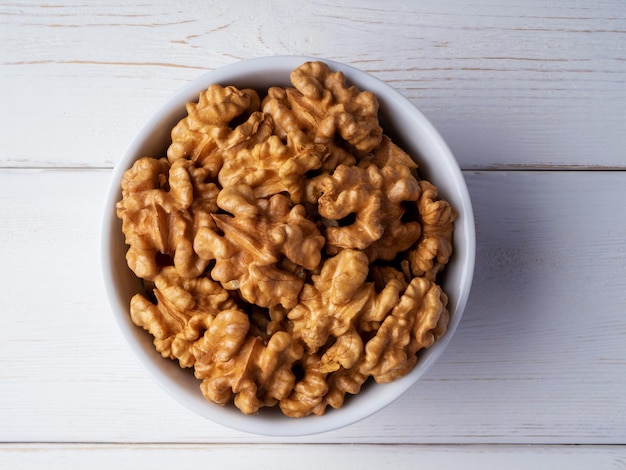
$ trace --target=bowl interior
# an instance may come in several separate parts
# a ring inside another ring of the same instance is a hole
[[[449,297],[450,322],[447,333],[429,349],[422,352],[419,363],[407,376],[387,384],[366,384],[358,395],[346,398],[344,406],[338,410],[328,409],[324,416],[311,416],[297,419],[285,417],[278,409],[263,409],[257,415],[245,416],[233,406],[222,407],[209,402],[202,396],[198,381],[189,370],[182,370],[176,362],[162,358],[153,346],[151,336],[130,321],[129,299],[142,289],[142,284],[128,268],[125,258],[127,249],[119,220],[115,213],[115,203],[121,199],[120,185],[123,174],[141,156],[164,156],[170,141],[170,130],[186,114],[185,103],[197,100],[199,93],[213,83],[264,90],[271,86],[289,86],[289,73],[304,62],[319,59],[299,56],[275,56],[243,61],[208,72],[189,84],[164,105],[143,127],[114,171],[104,213],[102,237],[102,263],[104,283],[113,313],[128,343],[155,381],[181,403],[203,416],[223,425],[250,433],[278,436],[292,436],[312,434],[333,430],[358,421],[376,412],[396,399],[415,383],[443,352],[460,321],[470,290],[474,266],[475,238],[473,214],[469,195],[459,166],[445,143],[427,119],[401,94],[376,78],[347,65],[323,59],[334,70],[341,70],[349,83],[376,94],[380,105],[380,118],[385,132],[419,162],[419,173],[439,187],[440,195],[451,203],[459,213],[453,238],[454,252],[441,283]]]

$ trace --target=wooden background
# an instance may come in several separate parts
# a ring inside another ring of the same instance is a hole
[[[41,2],[0,0],[0,379],[0,468],[115,468],[181,468],[187,464],[239,468],[415,468],[626,468],[626,9],[624,1],[568,2],[492,1],[261,1]],[[448,141],[464,172],[474,206],[478,249],[474,285],[462,323],[442,358],[417,385],[385,410],[351,427],[315,436],[281,439],[244,434],[207,421],[179,405],[150,380],[123,340],[109,311],[101,281],[98,250],[102,210],[112,170],[143,123],[176,91],[204,72],[242,59],[279,54],[309,55],[346,62],[388,82],[415,103]]]

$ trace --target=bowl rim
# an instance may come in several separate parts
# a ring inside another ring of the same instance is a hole
[[[127,345],[148,374],[159,386],[180,403],[203,417],[229,428],[253,434],[279,437],[312,435],[339,429],[362,420],[381,410],[404,394],[429,370],[447,347],[459,324],[468,300],[474,274],[476,243],[474,216],[470,196],[459,165],[448,146],[434,126],[411,101],[387,83],[369,73],[347,64],[326,58],[301,55],[275,55],[242,60],[205,72],[187,84],[163,103],[149,119],[143,123],[113,170],[106,197],[100,237],[100,248],[102,277],[109,306],[124,337]],[[455,273],[459,294],[450,308],[450,321],[446,333],[432,346],[421,353],[419,362],[409,374],[388,384],[374,384],[380,391],[366,400],[360,398],[364,391],[346,400],[361,401],[358,405],[350,402],[338,409],[329,409],[323,416],[309,416],[297,419],[271,415],[267,419],[245,415],[232,407],[220,407],[203,398],[199,400],[183,389],[171,372],[165,370],[161,361],[174,362],[163,358],[155,361],[155,355],[138,342],[138,334],[148,336],[147,332],[130,323],[129,305],[123,301],[115,279],[117,271],[113,263],[116,252],[121,248],[114,243],[116,227],[120,227],[115,211],[115,204],[121,197],[120,181],[124,173],[139,156],[139,151],[149,145],[148,139],[160,127],[162,132],[172,127],[164,126],[164,121],[172,121],[172,115],[184,113],[185,103],[197,100],[199,93],[212,83],[229,84],[241,79],[235,77],[257,77],[269,71],[270,75],[287,71],[283,84],[288,83],[288,73],[306,61],[322,61],[335,71],[342,71],[349,83],[374,93],[382,107],[393,108],[410,117],[428,143],[443,161],[446,175],[453,182],[445,185],[454,189],[454,194],[445,194],[446,200],[454,199],[459,217],[455,223],[453,261],[461,264]]]

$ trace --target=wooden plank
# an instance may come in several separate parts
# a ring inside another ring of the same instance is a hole
[[[475,2],[471,8],[459,1],[346,2],[298,1],[285,6],[283,2],[248,3],[244,9],[228,2],[202,9],[199,3],[182,9],[172,2],[154,1],[149,7],[122,1],[90,4],[66,0],[50,8],[38,2],[7,3],[0,8],[0,125],[4,137],[0,155],[0,167],[110,167],[118,161],[143,122],[178,89],[203,72],[241,59],[278,54],[302,54],[342,61],[364,69],[395,86],[428,116],[446,138],[464,169],[557,168],[625,168],[626,124],[624,117],[626,65],[621,47],[626,26],[623,4],[618,0],[576,4],[540,5],[531,0],[502,4],[495,11],[491,2]]]
[[[626,467],[626,446],[427,446],[393,445],[202,445],[150,445],[38,444],[26,445],[6,444],[0,446],[0,465],[15,470],[22,470],[83,468],[87,461],[91,470],[116,468],[161,469],[181,468],[188,465],[209,465],[213,468],[223,468],[248,470],[252,466],[260,470],[325,469],[341,469],[348,468],[371,469],[391,468],[398,469],[457,469],[461,460],[464,469],[499,470],[504,466],[511,470],[552,470],[556,468],[565,468],[573,470],[606,470]]]
[[[423,380],[386,409],[360,423],[335,432],[295,439],[273,439],[244,434],[209,422],[182,407],[158,388],[138,365],[112,320],[101,284],[98,245],[101,210],[110,176],[109,170],[0,170],[0,244],[3,338],[0,342],[0,442],[187,442],[449,443],[626,444],[626,320],[622,312],[626,301],[626,206],[622,203],[626,172],[465,172],[475,208],[478,248],[475,280],[467,311],[448,349]]]

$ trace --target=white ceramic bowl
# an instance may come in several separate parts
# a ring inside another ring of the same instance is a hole
[[[274,56],[242,61],[208,72],[186,86],[160,109],[143,127],[114,171],[104,212],[101,253],[104,284],[113,313],[129,345],[155,381],[181,403],[204,417],[228,427],[251,433],[275,436],[293,436],[313,434],[337,429],[356,422],[382,409],[403,394],[432,366],[450,341],[460,321],[471,287],[475,256],[475,232],[472,208],[467,188],[458,164],[447,146],[435,129],[413,104],[390,86],[362,71],[335,61],[299,56]],[[181,369],[176,362],[162,358],[153,345],[151,336],[131,322],[129,312],[129,299],[141,289],[141,284],[127,266],[125,259],[127,248],[115,210],[115,204],[121,197],[120,183],[124,172],[141,156],[162,156],[170,142],[170,129],[186,114],[185,103],[197,100],[198,95],[212,83],[254,88],[261,90],[273,85],[289,86],[289,73],[308,60],[323,60],[334,70],[342,70],[348,82],[376,94],[380,105],[380,119],[385,132],[389,135],[420,163],[420,174],[438,186],[441,196],[449,201],[459,213],[453,238],[454,250],[453,256],[446,268],[442,283],[450,299],[449,307],[451,316],[448,332],[429,349],[421,353],[419,363],[407,376],[387,384],[366,384],[358,395],[349,396],[341,409],[328,408],[325,415],[294,419],[286,417],[277,409],[264,409],[256,415],[246,416],[233,406],[221,406],[208,402],[201,394],[199,383],[188,370]]]

